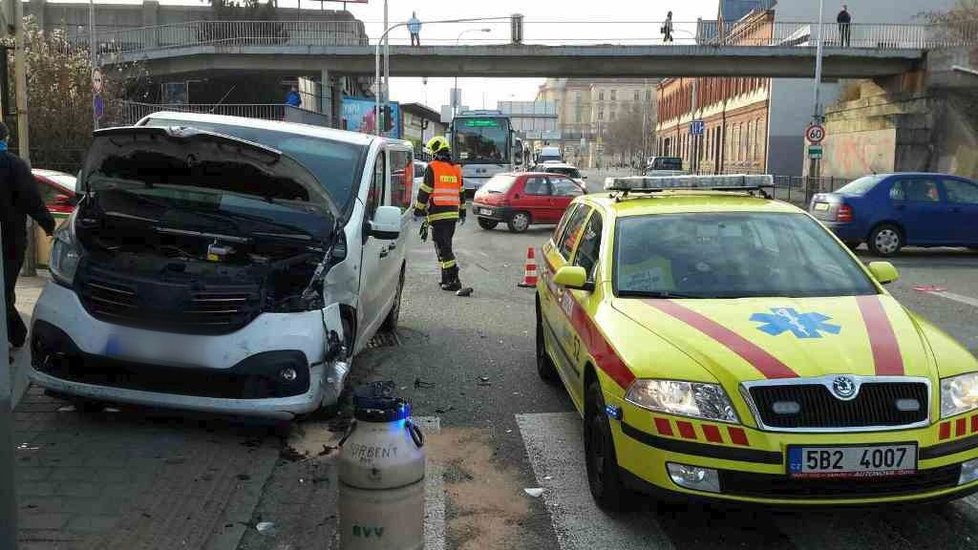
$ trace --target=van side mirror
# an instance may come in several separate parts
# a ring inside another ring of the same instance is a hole
[[[587,274],[584,268],[580,266],[565,266],[558,269],[554,276],[554,283],[558,285],[573,289],[589,291],[594,291],[594,284],[587,281]]]
[[[890,262],[884,261],[879,261],[875,262],[871,262],[868,266],[870,272],[879,283],[885,285],[898,280],[899,276],[898,272],[894,266]]]
[[[400,208],[393,206],[379,206],[374,213],[373,219],[369,221],[369,236],[379,239],[386,240],[392,240],[396,239],[400,236],[401,228],[401,220],[402,214]]]

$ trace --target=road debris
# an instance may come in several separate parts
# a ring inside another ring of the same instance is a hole
[[[420,377],[416,377],[414,384],[414,388],[417,389],[432,388],[436,385],[433,383],[422,380]]]
[[[524,492],[528,495],[534,498],[540,497],[543,493],[545,489],[538,487],[534,488],[524,488]]]

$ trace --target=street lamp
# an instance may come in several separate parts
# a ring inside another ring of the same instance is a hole
[[[458,83],[458,76],[456,71],[452,95],[452,110],[453,118],[458,115],[459,102]],[[482,28],[478,29],[472,28],[461,31],[457,37],[456,46],[458,46],[463,35],[470,32],[481,32],[486,33],[491,32],[491,28]]]

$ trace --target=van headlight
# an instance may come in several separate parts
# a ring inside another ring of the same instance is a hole
[[[978,372],[941,379],[941,418],[946,418],[970,411],[978,408]]]
[[[638,406],[649,410],[671,414],[739,424],[739,418],[729,398],[723,388],[717,384],[667,380],[638,379],[630,386],[626,395],[626,400]]]
[[[70,218],[69,222],[63,225],[55,231],[49,264],[49,269],[55,281],[65,286],[72,286],[82,254],[81,248],[78,244],[71,228],[74,220]]]

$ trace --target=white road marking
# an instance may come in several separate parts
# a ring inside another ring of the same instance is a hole
[[[523,414],[515,416],[538,484],[545,489],[543,497],[554,527],[561,550],[629,549],[672,549],[673,545],[653,517],[647,514],[639,518],[629,514],[616,517],[605,514],[595,505],[589,492],[585,467],[582,440],[581,419],[575,412],[563,413]]]
[[[939,296],[943,298],[972,306],[978,308],[978,299],[967,296],[946,291],[929,291],[928,294]]]
[[[426,462],[425,489],[425,523],[424,527],[425,539],[425,550],[444,550],[446,546],[445,541],[445,496],[443,468],[429,459]],[[435,434],[440,432],[440,417],[413,417],[412,420],[426,436]]]

